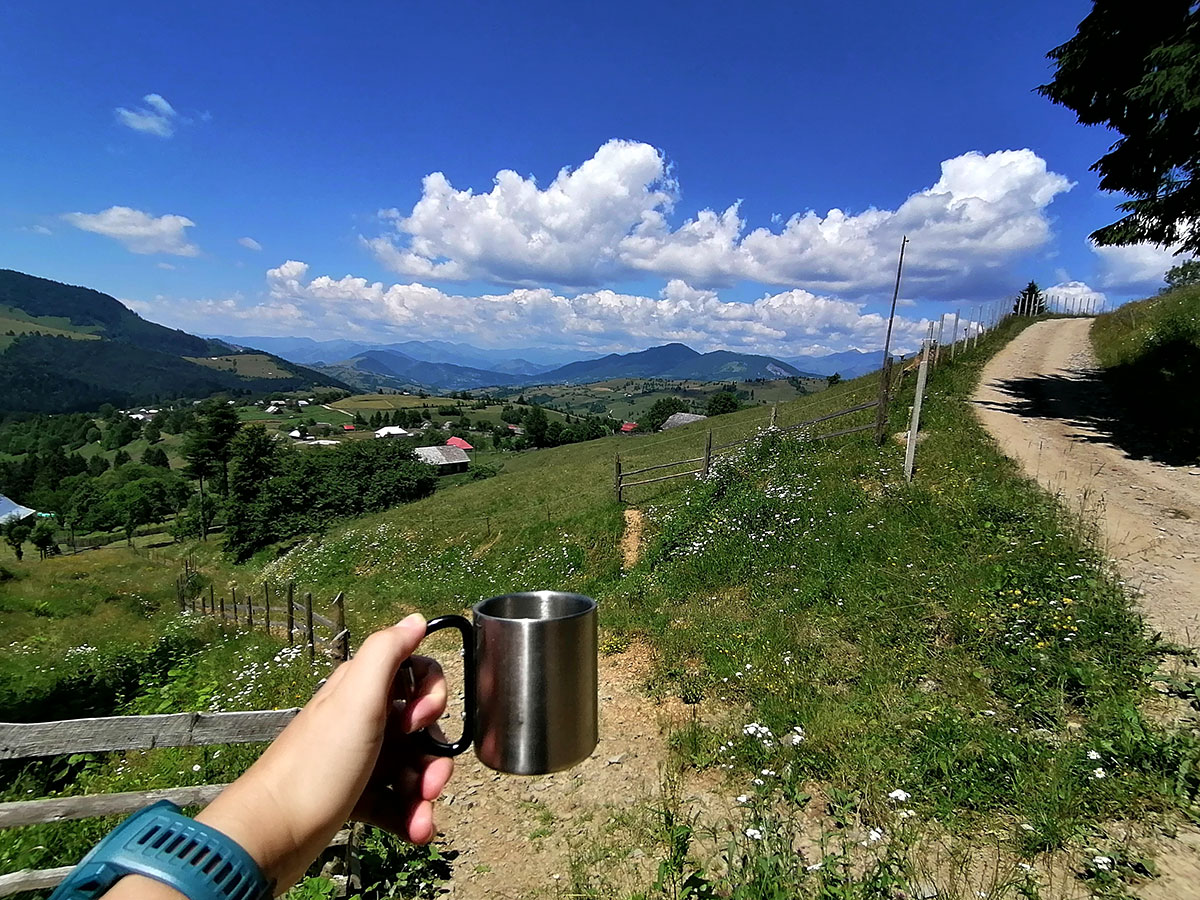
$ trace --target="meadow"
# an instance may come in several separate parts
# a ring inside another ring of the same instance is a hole
[[[1019,474],[976,424],[966,401],[984,359],[1025,323],[1012,321],[931,375],[915,482],[902,478],[902,445],[890,439],[880,449],[867,433],[816,443],[768,429],[769,412],[761,406],[659,435],[621,436],[508,456],[498,478],[446,486],[428,499],[353,520],[232,567],[217,543],[159,550],[160,558],[135,564],[116,548],[68,559],[4,564],[15,576],[0,585],[0,624],[16,636],[0,655],[7,716],[59,691],[103,695],[111,712],[278,706],[301,702],[328,664],[310,665],[263,635],[242,634],[172,613],[173,598],[143,564],[175,576],[174,556],[189,551],[218,589],[290,582],[323,598],[346,590],[348,623],[357,637],[412,610],[442,614],[509,590],[551,587],[591,594],[600,601],[604,653],[648,653],[647,710],[668,702],[692,711],[670,738],[674,757],[655,808],[597,824],[576,851],[567,890],[576,897],[895,897],[936,883],[944,896],[1025,898],[1063,895],[1056,878],[1100,896],[1119,896],[1151,876],[1153,837],[1195,811],[1199,749],[1194,739],[1156,724],[1143,711],[1161,661],[1174,651],[1152,639],[1086,528]],[[47,790],[82,791],[234,775],[253,753],[245,748],[216,756],[177,751],[63,761],[23,772],[4,799]],[[710,474],[630,490],[647,523],[641,560],[624,570],[619,549],[625,516],[612,491],[615,455],[628,469],[696,456],[712,426],[716,445],[753,437],[717,457]],[[0,854],[18,864],[50,864],[87,843],[100,824],[0,831]],[[867,376],[779,406],[778,425],[787,426],[875,396],[878,376]],[[733,821],[698,819],[685,795],[695,778],[730,798]],[[656,876],[635,889],[609,881],[609,863],[637,852],[657,860]],[[892,407],[889,432],[902,432],[913,394],[910,374]],[[74,605],[58,599],[75,580],[98,586]],[[421,859],[396,857],[397,872],[429,872]],[[127,673],[104,690],[102,673]],[[1134,822],[1132,839],[1113,825]]]

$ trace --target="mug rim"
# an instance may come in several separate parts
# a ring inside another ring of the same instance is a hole
[[[594,612],[598,605],[595,599],[586,595],[570,592],[545,589],[545,590],[512,592],[487,598],[473,605],[472,610],[474,617],[500,622],[553,622],[566,621],[582,617]],[[511,598],[543,597],[549,595],[584,601],[583,608],[573,613],[542,618],[521,618],[490,615],[481,608],[495,601]]]

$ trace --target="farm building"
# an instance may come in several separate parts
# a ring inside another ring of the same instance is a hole
[[[455,447],[465,451],[475,450],[475,448],[464,439],[456,436],[448,439],[446,445],[450,447]]]
[[[342,424],[343,431],[350,432],[356,430],[354,424]]]
[[[632,433],[637,427],[639,423],[633,422],[626,422],[621,425],[620,431],[625,434]]]
[[[661,426],[660,431],[663,431],[689,424],[706,419],[707,417],[703,415],[679,412],[672,415]]]
[[[444,446],[434,446],[432,447],[419,447],[414,450],[418,460],[436,467],[439,475],[453,474],[466,471],[469,464],[469,458],[466,452],[458,447]]]
[[[6,524],[10,521],[22,521],[37,514],[35,510],[21,505],[1,494],[0,495],[0,524]]]
[[[265,413],[273,415],[282,412],[281,408],[279,406],[272,404],[265,409]]]
[[[374,432],[376,438],[388,438],[395,437],[402,438],[411,436],[411,432],[399,426],[385,426],[378,429]]]
[[[302,434],[297,428],[288,433],[288,436],[294,439],[302,439]]]

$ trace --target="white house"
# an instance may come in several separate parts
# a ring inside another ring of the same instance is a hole
[[[279,414],[282,410],[276,405],[272,404],[266,408],[265,412],[268,414]]]
[[[12,520],[21,521],[32,516],[36,515],[36,511],[30,508],[20,505],[0,493],[0,524],[5,524]]]
[[[297,429],[289,432],[289,437],[296,439],[301,439],[303,434]]]
[[[688,413],[679,412],[670,416],[659,429],[663,431],[704,420],[707,416]]]
[[[397,437],[402,438],[411,436],[410,432],[399,426],[385,426],[378,429],[374,432],[376,438],[384,438]]]

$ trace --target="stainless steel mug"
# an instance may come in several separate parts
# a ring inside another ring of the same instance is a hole
[[[551,591],[538,591],[497,596],[481,601],[473,607],[473,622],[453,614],[428,621],[426,635],[445,628],[459,629],[464,649],[464,717],[462,737],[450,744],[426,735],[429,753],[451,757],[462,753],[474,742],[479,760],[496,771],[524,775],[543,774],[569,768],[590,756],[598,741],[597,602],[583,595]]]

